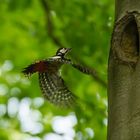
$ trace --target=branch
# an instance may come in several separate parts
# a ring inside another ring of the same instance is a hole
[[[51,11],[49,6],[48,5],[48,1],[46,0],[41,0],[42,5],[44,9],[46,21],[46,27],[48,31],[48,35],[49,35],[56,45],[62,48],[66,46],[63,46],[63,45],[59,40],[54,34],[53,31],[54,31],[54,27],[51,19]]]
[[[54,28],[53,23],[51,19],[51,12],[50,8],[48,4],[48,0],[41,0],[42,5],[44,9],[46,21],[47,24],[46,25],[47,31],[48,29],[48,34],[50,37],[54,42],[57,46],[61,47],[65,47],[61,42],[54,34]],[[81,62],[82,61],[76,58],[78,57],[74,56],[75,60],[78,60],[79,63],[84,65],[81,67],[85,67],[88,72],[89,72],[88,74],[90,75],[98,82],[104,87],[106,88],[107,87],[107,83],[103,80],[97,75],[97,71],[93,68],[92,69]],[[88,73],[84,72],[79,68],[80,71],[87,74]]]

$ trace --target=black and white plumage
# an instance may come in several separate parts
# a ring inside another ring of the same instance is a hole
[[[70,107],[75,104],[76,98],[76,96],[69,90],[65,84],[65,83],[61,76],[59,71],[62,65],[65,64],[69,64],[71,65],[82,72],[88,74],[88,72],[85,68],[80,65],[77,65],[73,63],[72,62],[70,59],[65,58],[65,55],[72,49],[66,48],[60,48],[56,53],[56,55],[46,60],[39,61],[26,67],[22,72],[26,75],[30,75],[36,72],[38,72],[39,76],[39,82],[41,90],[45,98],[50,102],[58,106],[63,107]]]
[[[56,74],[43,73],[39,73],[39,80],[41,89],[45,98],[50,101],[50,102],[59,106],[66,107],[70,107],[75,103],[75,99],[76,97],[66,86],[62,78]]]

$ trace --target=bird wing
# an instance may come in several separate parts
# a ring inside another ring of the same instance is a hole
[[[69,64],[76,69],[85,74],[89,75],[96,74],[96,71],[92,70],[93,69],[87,68],[87,67],[80,64],[75,63],[70,59],[65,59],[67,58],[63,59],[58,59],[54,61],[60,62],[64,64]]]
[[[67,88],[65,84],[63,79],[60,77],[58,73],[52,73],[47,72],[43,73],[39,73],[39,79],[40,87],[42,91],[43,94],[48,101],[61,107],[70,107],[74,105],[75,103],[76,96]]]
[[[79,64],[71,63],[72,66],[81,72],[88,75],[96,74],[96,72],[95,71],[91,69],[86,67],[87,66],[83,66]]]

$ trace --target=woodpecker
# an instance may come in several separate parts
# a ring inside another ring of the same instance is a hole
[[[69,64],[73,66],[75,68],[79,70],[84,73],[89,74],[90,72],[89,70],[78,64],[74,64],[70,59],[65,58],[66,54],[70,52],[71,48],[61,48],[59,49],[58,49],[55,55],[45,60],[38,61],[28,66],[22,71],[25,75],[29,76],[37,72],[39,76],[39,84],[42,92],[45,98],[50,102],[58,106],[63,107],[70,107],[75,104],[76,100],[77,97],[68,89],[63,79],[62,78],[59,70],[63,64]]]
[[[49,59],[39,61],[26,67],[22,72],[26,75],[29,76],[33,74],[34,73],[38,72],[39,76],[39,82],[41,90],[45,98],[50,102],[57,105],[57,106],[66,107],[71,107],[75,102],[76,96],[69,90],[65,84],[64,80],[63,80],[59,71],[59,70],[63,64],[70,64],[72,60],[65,58],[65,55],[72,49],[68,48],[60,48],[53,57],[47,58]]]

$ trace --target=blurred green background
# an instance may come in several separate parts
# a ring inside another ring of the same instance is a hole
[[[98,72],[98,76],[105,82],[107,81],[107,65],[114,12],[114,4],[112,0],[46,0],[0,0],[0,140],[106,140],[107,120],[107,94],[106,87],[94,78],[83,74],[70,66],[63,66],[62,75],[70,90],[79,97],[79,107],[71,109],[60,109],[44,100],[40,91],[38,81],[38,75],[34,74],[30,79],[26,78],[21,72],[24,67],[37,60],[44,59],[53,55],[60,46],[71,47],[72,51],[69,56],[73,60],[85,64]]]

